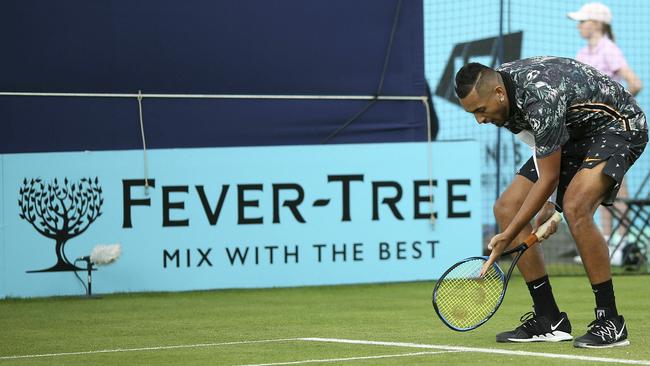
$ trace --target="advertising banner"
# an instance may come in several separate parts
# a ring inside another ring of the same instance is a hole
[[[446,143],[400,143],[277,147],[166,149],[148,151],[146,168],[142,151],[2,154],[2,170],[0,226],[0,298],[83,294],[84,288],[72,272],[76,270],[85,281],[86,262],[76,260],[87,255],[99,244],[120,244],[123,253],[114,263],[93,270],[93,293],[273,287],[422,280],[435,279],[456,259],[481,253],[479,149],[475,142]],[[438,218],[432,223],[430,217],[432,210]],[[429,172],[428,153],[433,161]],[[428,175],[433,177],[431,192]]]

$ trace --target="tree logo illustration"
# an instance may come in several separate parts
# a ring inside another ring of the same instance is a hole
[[[50,182],[44,182],[39,178],[29,180],[25,178],[19,192],[20,197],[18,201],[20,209],[20,218],[30,223],[38,233],[55,241],[56,264],[47,269],[26,271],[30,273],[39,272],[52,272],[82,270],[75,266],[66,256],[64,248],[69,240],[84,233],[88,228],[101,214],[101,207],[103,203],[102,190],[97,177],[93,178],[83,178],[76,182],[72,182],[65,178],[61,185],[56,178]]]

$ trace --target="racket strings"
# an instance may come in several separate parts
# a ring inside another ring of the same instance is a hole
[[[467,329],[475,327],[481,323],[493,313],[499,303],[504,287],[503,273],[493,264],[483,278],[479,276],[485,260],[479,258],[461,263],[455,267],[439,280],[435,296],[436,305],[439,313],[451,326],[460,329]]]

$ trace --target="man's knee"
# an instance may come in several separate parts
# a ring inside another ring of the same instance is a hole
[[[584,220],[592,220],[593,213],[589,205],[579,198],[581,197],[565,197],[563,204],[563,212],[569,226],[574,227],[584,224]]]
[[[493,212],[497,220],[510,219],[517,213],[521,205],[520,200],[511,198],[506,196],[500,196],[496,201],[493,207]]]

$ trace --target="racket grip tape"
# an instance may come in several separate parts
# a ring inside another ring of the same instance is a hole
[[[562,220],[562,216],[559,212],[555,212],[552,216],[531,234],[525,241],[529,246],[544,240],[543,238],[549,229],[552,223],[554,222],[558,225]]]

